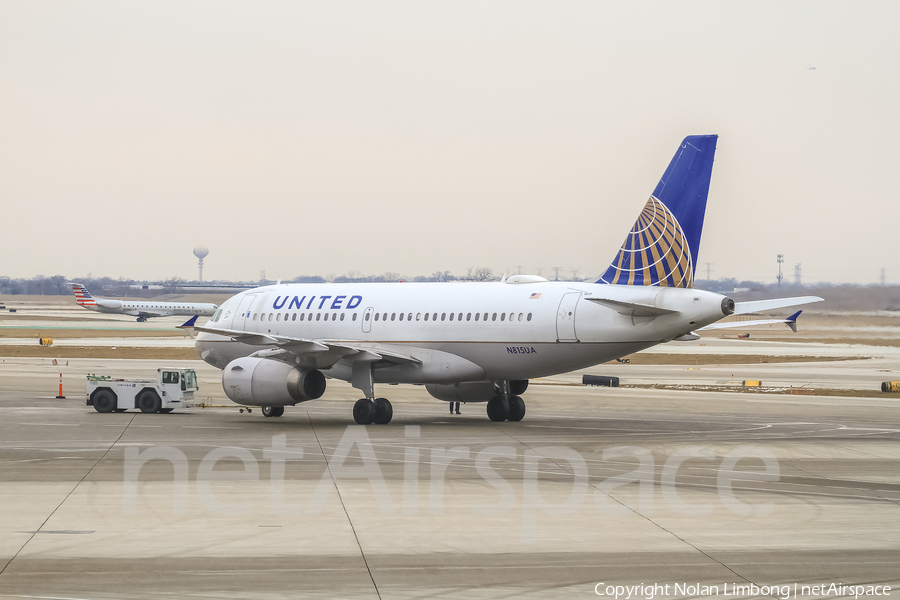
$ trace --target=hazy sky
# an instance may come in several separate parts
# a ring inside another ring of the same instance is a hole
[[[609,264],[684,135],[720,134],[699,262],[713,262],[714,275],[774,282],[776,253],[783,253],[788,277],[801,262],[804,281],[876,282],[884,266],[888,282],[900,283],[898,169],[900,165],[900,2],[318,2],[4,2],[0,10],[0,275],[122,276],[135,278],[196,277],[195,244],[207,244],[206,279],[290,278],[302,274],[393,271],[411,275],[487,265],[497,271],[557,266],[580,268],[579,275],[597,275]]]

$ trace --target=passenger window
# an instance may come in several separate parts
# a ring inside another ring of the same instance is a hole
[[[416,316],[416,321],[419,321],[421,318],[421,313],[417,313]]]
[[[324,320],[327,321],[329,320],[329,315],[326,313],[324,313]]]
[[[505,313],[503,313],[499,316],[501,317],[500,319],[501,321],[505,321]]]
[[[357,320],[357,313],[354,313],[352,317],[352,320],[355,321]]]
[[[296,321],[297,319],[297,313],[293,313],[292,316],[292,321]]]
[[[411,321],[413,317],[412,314],[413,313],[409,313],[406,320]]]
[[[492,321],[496,321],[497,317],[497,313],[493,313],[492,317]]]
[[[391,313],[391,321],[395,321],[396,315],[396,313]]]
[[[374,318],[375,321],[378,321],[380,316],[380,313],[375,313]]]
[[[428,321],[430,316],[429,313],[425,313],[424,318],[425,321]]]
[[[404,320],[404,313],[400,313],[399,316],[399,320],[402,321]]]
[[[276,319],[276,321],[280,321],[281,319],[281,313],[278,313]]]
[[[305,319],[305,313],[301,313],[300,316],[300,321],[304,321]]]
[[[475,321],[479,321],[480,317],[480,313],[476,313],[475,316]]]
[[[514,320],[515,316],[515,314],[514,313],[510,313],[509,320],[512,321]]]
[[[471,320],[472,313],[467,313],[466,320],[469,321]]]
[[[454,313],[450,313],[449,317],[450,321],[453,321],[454,319]]]
[[[387,313],[383,313],[382,318],[383,321],[387,321]]]
[[[529,321],[529,323],[532,319],[532,313],[528,313],[527,316],[527,321]]]
[[[365,317],[365,321],[369,321],[371,316],[370,313],[366,313]]]
[[[518,320],[521,321],[523,320],[523,313],[519,313],[518,316]]]
[[[319,321],[321,319],[321,315],[322,314],[318,313],[316,315],[316,321]]]
[[[253,321],[256,321],[257,319],[257,313],[254,313],[253,316]]]
[[[345,313],[341,313],[340,318],[340,319],[342,322],[345,318]]]
[[[483,320],[486,321],[487,321],[488,317],[488,313],[484,313]],[[495,316],[496,318],[496,314],[495,312]]]
[[[437,319],[437,313],[434,313],[432,318],[435,322]]]

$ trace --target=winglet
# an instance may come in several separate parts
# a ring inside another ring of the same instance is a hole
[[[186,331],[190,336],[193,339],[195,335],[195,325],[199,315],[194,315],[187,321],[183,324],[176,327]]]
[[[797,333],[797,322],[796,324],[797,319],[802,312],[801,310],[795,313],[787,318],[785,322],[791,329],[793,333]]]

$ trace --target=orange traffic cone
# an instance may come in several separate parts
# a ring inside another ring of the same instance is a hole
[[[63,399],[67,398],[63,395],[63,392],[62,373],[60,373],[59,390],[58,396],[55,397],[58,399]]]

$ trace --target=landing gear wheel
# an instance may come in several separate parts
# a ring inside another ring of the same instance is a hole
[[[284,413],[284,406],[263,406],[261,410],[264,417],[281,417]]]
[[[392,418],[392,406],[389,400],[382,398],[377,398],[374,402],[376,411],[375,409],[374,423],[381,425],[388,424]]]
[[[522,398],[518,396],[512,396],[509,400],[509,409],[508,420],[514,422],[521,421],[524,416],[525,416],[526,408],[525,404]]]
[[[102,413],[109,413],[115,410],[117,402],[115,396],[111,391],[105,390],[100,390],[93,395],[93,405],[96,411]]]
[[[496,422],[500,422],[507,419],[510,411],[510,407],[508,399],[504,396],[496,396],[487,402],[487,414],[490,420]]]
[[[137,397],[138,408],[145,413],[154,413],[160,410],[161,406],[161,400],[155,391],[147,390],[140,393]]]
[[[368,425],[373,423],[376,415],[376,407],[374,402],[364,397],[356,402],[353,409],[353,416],[356,423],[362,425]]]

